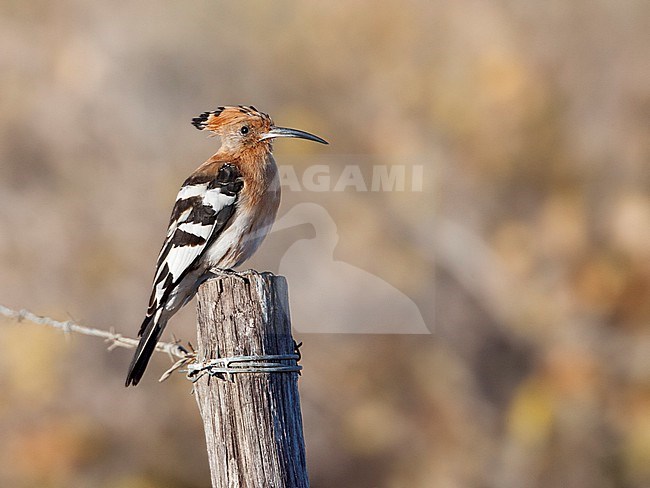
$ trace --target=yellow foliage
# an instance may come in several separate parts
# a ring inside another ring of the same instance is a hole
[[[535,377],[520,386],[510,406],[507,416],[508,431],[514,440],[529,448],[540,448],[549,442],[553,427],[554,419],[553,397],[546,384]]]

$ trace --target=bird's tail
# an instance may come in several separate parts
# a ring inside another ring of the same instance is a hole
[[[151,356],[155,349],[157,343],[166,325],[167,320],[160,317],[160,312],[145,318],[140,330],[140,340],[130,365],[126,380],[125,386],[137,385],[144,373]]]

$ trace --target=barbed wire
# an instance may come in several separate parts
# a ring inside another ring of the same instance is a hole
[[[166,353],[177,361],[168,370],[164,372],[159,381],[165,381],[175,371],[184,366],[189,365],[186,372],[188,378],[194,382],[206,373],[218,377],[225,374],[227,378],[231,379],[233,374],[246,373],[300,372],[303,368],[297,364],[300,359],[299,348],[302,343],[295,346],[296,353],[287,355],[255,356],[239,356],[227,358],[220,358],[205,362],[196,360],[196,353],[188,343],[189,351],[178,342],[159,342],[154,351]],[[102,338],[109,343],[108,351],[117,347],[134,348],[138,345],[139,340],[124,336],[112,330],[108,331],[80,325],[70,320],[62,322],[48,317],[35,314],[25,309],[16,310],[0,305],[0,315],[21,322],[26,321],[55,328],[67,333],[75,333]],[[288,360],[291,364],[281,363]]]
[[[27,321],[35,324],[49,326],[60,330],[66,333],[76,333],[84,335],[98,337],[109,343],[108,350],[112,350],[117,347],[130,348],[134,348],[138,345],[139,340],[124,336],[112,330],[108,331],[80,325],[73,321],[58,321],[48,317],[35,314],[25,309],[16,310],[0,305],[0,315],[19,322]],[[155,351],[165,353],[177,360],[173,366],[163,374],[159,381],[163,381],[169,377],[172,372],[194,360],[196,355],[193,350],[189,351],[178,342],[160,342],[155,346]]]

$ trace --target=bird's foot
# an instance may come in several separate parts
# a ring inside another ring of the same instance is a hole
[[[229,268],[214,268],[210,270],[211,273],[217,276],[227,276],[238,275],[239,273],[233,269]]]
[[[239,279],[247,283],[249,281],[246,276],[246,272],[239,272],[233,269],[229,268],[211,268],[207,276],[209,278],[230,277],[234,278]]]
[[[202,281],[212,278],[225,277],[234,277],[240,279],[246,283],[250,282],[251,278],[262,276],[266,277],[273,276],[273,273],[267,272],[259,272],[253,269],[244,270],[239,272],[230,268],[211,268],[204,276]]]
[[[259,276],[265,274],[265,272],[261,272],[261,273],[253,269],[248,269],[241,272],[241,275],[246,276]]]

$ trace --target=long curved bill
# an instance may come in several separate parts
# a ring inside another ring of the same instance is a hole
[[[280,127],[272,127],[270,131],[265,134],[260,138],[261,140],[275,138],[283,137],[294,138],[299,138],[309,140],[323,144],[328,144],[328,142],[321,138],[317,136],[304,131],[295,129]]]

